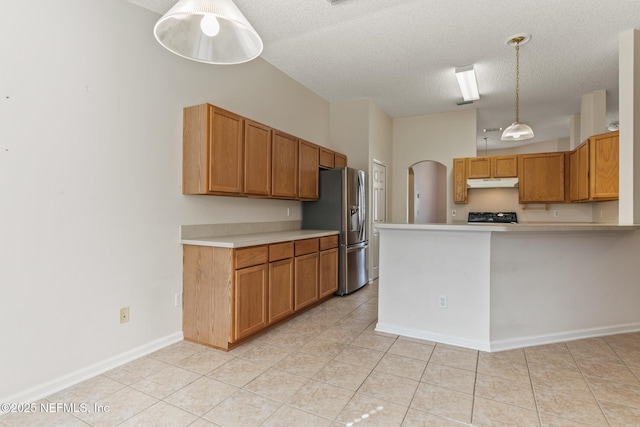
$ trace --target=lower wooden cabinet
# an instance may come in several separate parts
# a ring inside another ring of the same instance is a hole
[[[271,325],[284,320],[330,297],[337,289],[338,258],[337,235],[327,237],[284,242],[236,249],[203,246],[183,245],[183,331],[185,340],[227,350],[243,342]]]
[[[294,276],[294,268],[293,257],[278,261],[269,263],[269,281],[268,304],[268,313],[269,323],[273,323],[290,315],[294,312],[293,300],[294,290],[293,284]]]
[[[232,339],[232,342],[250,335],[267,326],[268,322],[267,313],[267,297],[268,293],[267,284],[267,264],[261,264],[256,266],[240,269],[235,271],[235,279],[232,298],[235,302],[233,308],[234,327]]]
[[[319,257],[319,298],[334,294],[338,288],[338,249],[336,248],[325,250],[320,252]]]
[[[295,257],[294,275],[294,309],[298,310],[307,306],[315,302],[319,299],[318,282],[318,263],[319,257],[317,252],[309,254]]]

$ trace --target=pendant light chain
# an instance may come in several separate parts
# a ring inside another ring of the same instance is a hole
[[[515,118],[516,123],[519,123],[519,46],[520,42],[519,40],[516,44],[516,120]]]

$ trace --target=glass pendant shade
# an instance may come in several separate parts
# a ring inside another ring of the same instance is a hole
[[[507,141],[520,141],[530,139],[534,137],[534,133],[531,127],[527,125],[522,123],[514,122],[508,127],[504,130],[500,140]]]
[[[154,28],[154,34],[159,43],[173,53],[188,59],[209,64],[237,64],[247,62],[259,56],[263,49],[263,43],[256,31],[236,6],[232,0],[179,0],[156,24]]]

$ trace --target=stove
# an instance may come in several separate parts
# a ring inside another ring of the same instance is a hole
[[[495,213],[487,212],[468,212],[468,223],[517,223],[517,216],[515,212],[499,212]]]

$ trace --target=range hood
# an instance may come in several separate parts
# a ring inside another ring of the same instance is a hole
[[[467,187],[470,188],[516,188],[518,185],[518,178],[489,178],[485,179],[467,179]]]

